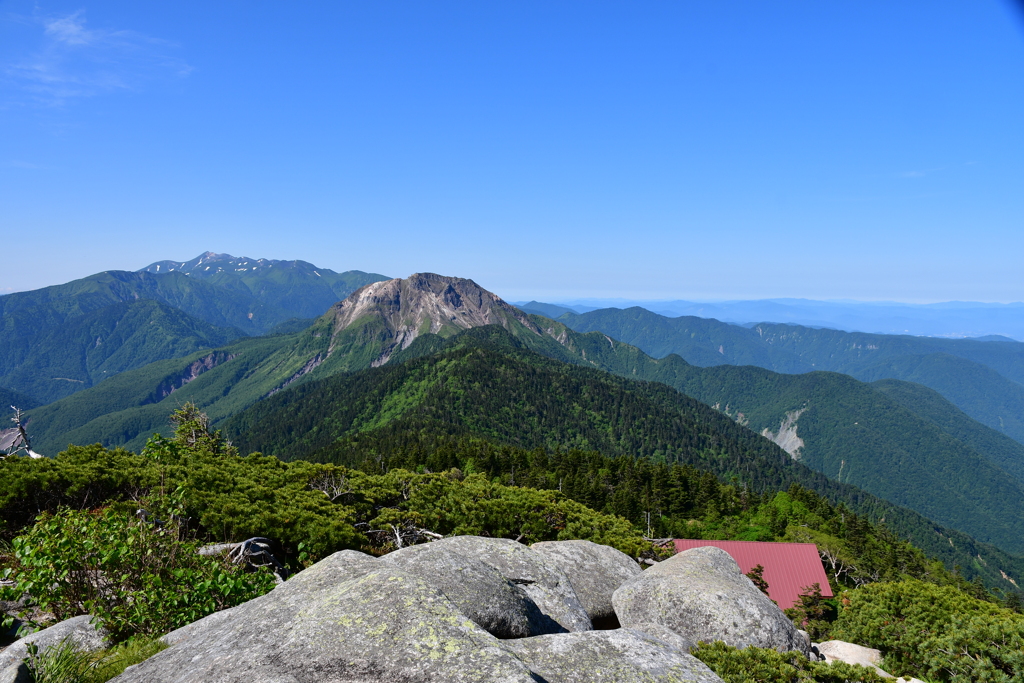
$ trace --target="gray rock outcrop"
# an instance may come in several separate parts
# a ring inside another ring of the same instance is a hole
[[[497,570],[504,578],[519,586],[540,609],[543,614],[551,618],[567,631],[574,632],[592,630],[592,625],[589,616],[580,602],[566,573],[552,563],[543,555],[510,539],[492,538],[472,536],[456,536],[434,542],[450,547],[459,554],[479,560]]]
[[[879,650],[837,640],[831,640],[816,645],[818,652],[824,657],[826,662],[839,661],[851,664],[855,664],[871,668],[885,678],[895,678],[880,668],[882,656]]]
[[[558,623],[542,614],[539,608],[526,594],[522,588],[503,577],[498,570],[479,560],[462,553],[450,543],[436,542],[428,544],[409,546],[384,556],[378,561],[399,567],[419,577],[450,599],[462,613],[479,626],[498,638],[521,638],[565,631]]]
[[[32,683],[31,677],[26,666],[19,664],[13,664],[0,670],[0,683]]]
[[[632,627],[647,623],[661,624],[693,643],[721,640],[729,645],[741,648],[752,645],[781,651],[794,650],[807,654],[810,646],[787,616],[743,574],[734,559],[726,551],[712,547],[699,547],[685,551],[657,564],[621,586],[613,595],[613,605],[622,627]]]
[[[720,683],[721,679],[699,660],[648,634],[629,629],[617,629],[541,636],[504,642],[504,647],[514,653],[547,683],[649,683],[653,681],[684,681],[696,683]]]
[[[395,566],[369,558],[359,563],[334,555],[326,570],[317,564],[267,594],[230,610],[226,617],[216,614],[208,626],[201,619],[185,634],[178,634],[172,647],[127,670],[114,680],[120,683],[189,683],[196,681],[291,683],[298,681],[341,681],[380,682],[441,680],[457,682],[486,681],[536,683],[531,670],[511,653],[498,647],[501,642],[465,617],[448,598],[419,578]]]
[[[94,618],[90,615],[81,615],[58,623],[50,627],[33,633],[15,641],[0,653],[0,683],[28,682],[29,678],[28,669],[22,662],[28,655],[28,645],[35,643],[40,654],[66,640],[72,642],[80,651],[93,652],[107,647],[109,634],[105,628],[93,622]]]
[[[631,630],[641,632],[649,636],[666,643],[672,647],[687,654],[696,644],[681,636],[664,625],[651,623],[643,623],[630,627]]]
[[[538,542],[530,546],[532,550],[548,558],[550,562],[566,573],[580,602],[595,626],[606,624],[614,629],[618,624],[612,604],[612,594],[625,582],[642,573],[640,565],[618,549],[584,540]]]
[[[563,613],[574,609],[587,620],[565,574],[551,568],[542,555],[509,540],[462,537],[409,548],[378,559],[353,551],[339,552],[300,573],[262,597],[209,616],[162,638],[170,647],[113,679],[118,683],[183,683],[197,681],[229,683],[330,683],[425,682],[571,683],[588,681],[721,683],[718,677],[688,653],[690,642],[661,624],[644,624],[643,629],[567,632],[499,640],[473,620],[508,624],[506,610],[525,604],[540,612],[523,589],[532,586]]]

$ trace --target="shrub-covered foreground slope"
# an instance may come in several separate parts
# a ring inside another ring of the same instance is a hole
[[[836,633],[860,633],[855,639],[880,646],[898,673],[918,673],[927,665],[931,680],[960,681],[1019,673],[1020,615],[993,606],[994,598],[880,527],[796,484],[787,492],[758,494],[690,467],[576,451],[549,454],[476,442],[447,440],[427,456],[434,465],[448,458],[465,466],[434,474],[396,469],[382,475],[371,471],[393,464],[377,458],[365,459],[363,470],[253,455],[240,457],[191,405],[176,413],[177,432],[172,440],[154,439],[140,455],[97,447],[73,448],[54,459],[11,458],[0,462],[0,539],[14,538],[11,551],[0,553],[4,576],[16,582],[0,599],[29,595],[29,604],[60,616],[98,614],[118,639],[129,638],[146,652],[110,651],[100,659],[121,661],[112,674],[156,651],[147,638],[258,595],[273,585],[265,572],[245,573],[229,562],[195,554],[196,544],[213,540],[239,540],[255,534],[271,537],[278,555],[297,569],[340,548],[355,547],[376,554],[441,535],[473,534],[522,540],[586,538],[617,547],[635,558],[658,553],[640,534],[644,523],[661,531],[680,529],[705,537],[816,542],[823,557],[834,589],[862,586],[835,602],[810,599],[793,617],[826,638],[838,611]],[[841,666],[813,666],[769,650],[734,650],[707,644],[694,653],[729,681],[811,681],[876,680]],[[649,512],[639,526],[614,513],[598,512],[577,502],[582,497],[628,513],[640,501]],[[139,505],[168,521],[149,525],[134,514]],[[118,575],[117,585],[97,591],[92,576]],[[394,456],[413,460],[428,454],[404,449]],[[913,623],[913,634],[888,626],[895,621]],[[520,478],[547,490],[502,484]],[[970,629],[949,628],[968,615]]]
[[[404,467],[483,467],[473,456],[433,456],[451,451],[450,441],[469,439],[541,452],[541,461],[569,449],[597,450],[605,454],[695,466],[757,492],[785,490],[794,483],[810,488],[875,520],[885,519],[894,529],[951,566],[959,564],[992,578],[1000,576],[997,568],[1016,567],[1020,560],[851,486],[835,482],[793,460],[787,453],[714,409],[658,383],[631,381],[590,369],[560,363],[528,351],[516,339],[495,328],[477,328],[452,339],[445,350],[397,364],[304,384],[264,401],[226,423],[226,430],[246,449],[258,449],[288,459],[304,458],[353,465],[376,461]],[[424,336],[406,351],[412,356],[435,342]],[[643,497],[632,491],[622,494],[639,506]],[[565,477],[548,485],[571,487]],[[649,507],[634,513],[653,513],[657,506]]]

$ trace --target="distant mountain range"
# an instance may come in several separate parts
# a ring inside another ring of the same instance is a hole
[[[268,259],[256,259],[207,252],[187,262],[161,261],[154,263],[139,271],[155,274],[180,273],[212,285],[245,301],[248,305],[242,309],[251,323],[251,333],[262,334],[292,318],[306,319],[320,316],[331,306],[365,284],[390,279],[383,275],[353,270],[339,273],[299,260],[288,261]]]
[[[282,325],[287,330],[309,323],[298,320],[319,316],[331,305],[366,283],[387,279],[381,275],[353,271],[338,273],[300,261],[252,260],[209,252],[186,263],[159,262],[137,272],[109,271],[61,285],[0,296],[0,386],[28,395],[33,403],[47,403],[89,387],[121,372],[167,358],[180,357],[201,349],[221,346],[239,337],[265,334]]]
[[[335,305],[309,327],[289,335],[240,339],[218,349],[200,351],[183,358],[165,360],[123,373],[98,385],[29,412],[37,451],[51,452],[71,442],[140,448],[152,432],[166,430],[168,414],[184,401],[195,401],[216,421],[223,422],[261,402],[315,380],[401,362],[442,349],[446,339],[468,329],[498,325],[524,347],[555,361],[664,384],[699,400],[784,447],[794,459],[843,483],[849,483],[1010,551],[1024,551],[1024,447],[975,422],[926,388],[900,383],[883,391],[838,373],[783,374],[748,366],[697,367],[674,354],[658,360],[602,331],[574,331],[567,323],[525,313],[468,280],[420,273],[407,279],[371,283]],[[296,435],[296,449],[305,453],[311,446],[306,429],[323,439],[324,428],[285,421],[281,428]],[[669,440],[650,450],[651,457],[671,458],[680,446]],[[386,415],[402,408],[404,400],[379,408]],[[366,418],[379,425],[381,415]],[[595,441],[587,447],[608,449]]]
[[[876,519],[897,514],[889,523],[935,555],[951,543],[959,561],[992,580],[994,567],[1015,567],[1014,560],[955,535],[951,528],[1013,553],[1024,553],[1024,445],[1009,437],[1024,433],[1024,344],[866,334],[779,324],[736,325],[694,317],[669,318],[641,309],[605,309],[580,314],[541,304],[516,308],[469,280],[426,273],[399,280],[357,271],[340,274],[305,263],[250,259],[207,253],[188,262],[160,261],[136,273],[114,271],[43,290],[0,297],[0,315],[7,334],[0,348],[0,397],[27,408],[34,450],[52,455],[70,443],[94,443],[140,449],[152,433],[168,431],[168,415],[185,401],[194,401],[241,444],[285,457],[339,458],[382,437],[409,444],[425,435],[464,435],[527,448],[580,448],[690,463],[749,486],[807,485]]]
[[[606,308],[629,308],[637,306],[668,317],[693,316],[740,324],[765,322],[784,323],[849,331],[889,334],[903,334],[957,338],[988,338],[1005,341],[1024,340],[1024,303],[949,302],[930,304],[911,304],[887,302],[818,301],[803,299],[775,299],[706,303],[680,300],[670,301],[639,301],[620,299],[581,299],[545,305],[537,301],[516,303],[522,307],[540,311],[540,307],[553,306],[546,315],[556,317],[566,312],[583,313]]]
[[[691,316],[669,318],[638,307],[626,309],[602,309],[582,314],[564,313],[556,319],[579,332],[598,331],[637,347],[656,358],[677,354],[691,364],[705,367],[721,365],[752,365],[787,374],[824,370],[845,373],[863,381],[898,379],[919,383],[934,389],[972,418],[1024,444],[1024,343],[853,333],[792,325],[762,323],[747,327]]]

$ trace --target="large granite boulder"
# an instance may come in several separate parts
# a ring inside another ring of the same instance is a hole
[[[642,572],[640,566],[626,554],[614,548],[584,540],[538,542],[529,547],[566,573],[576,594],[595,627],[605,627],[616,628],[618,624],[612,604],[612,595],[618,587]]]
[[[500,648],[500,641],[465,617],[449,599],[423,580],[391,564],[371,559],[355,562],[333,556],[335,562],[325,570],[317,564],[267,594],[230,610],[228,616],[214,615],[194,624],[189,632],[174,639],[174,645],[114,678],[119,683],[190,683],[195,681],[285,683],[329,681],[389,682],[442,680],[456,682],[485,681],[537,683],[530,669],[511,653]]]
[[[0,670],[0,683],[33,683],[32,678],[27,667],[22,664],[13,664]]]
[[[503,642],[503,647],[514,653],[546,683],[649,683],[657,681],[672,682],[721,683],[721,679],[704,664],[687,653],[680,651],[663,641],[641,632],[628,629],[617,629],[541,636]]]
[[[637,631],[661,641],[682,652],[689,653],[695,644],[664,625],[651,623],[642,623],[630,627],[630,630]]]
[[[33,642],[41,653],[50,647],[57,645],[67,639],[74,643],[77,648],[86,652],[97,651],[108,646],[109,633],[90,615],[81,615],[58,623],[48,628],[35,632],[15,641],[0,653],[0,671],[22,660],[28,655],[27,646]]]
[[[318,593],[350,579],[356,578],[370,571],[378,566],[378,560],[371,556],[357,551],[347,550],[335,553],[291,578],[286,584],[279,585],[272,593],[279,602],[285,603],[293,608]],[[185,640],[198,633],[215,632],[222,623],[238,618],[239,612],[245,613],[251,602],[218,612],[169,633],[161,638],[166,645],[174,645]]]
[[[541,554],[526,546],[509,539],[468,536],[456,536],[433,542],[447,547],[464,556],[475,558],[497,570],[504,578],[520,586],[526,594],[540,609],[543,614],[548,616],[569,632],[587,631],[592,629],[590,618],[580,602],[566,573]]]
[[[379,562],[391,564],[419,577],[450,599],[462,613],[479,626],[499,638],[520,638],[565,631],[558,623],[542,614],[537,606],[520,587],[503,577],[496,569],[480,560],[465,555],[451,544],[434,542],[428,544],[409,546],[384,556]]]
[[[93,652],[107,647],[109,635],[106,629],[99,625],[91,615],[81,615],[58,623],[50,627],[33,633],[11,644],[0,653],[0,683],[11,683],[29,680],[28,668],[21,663],[28,655],[28,645],[35,643],[40,654],[66,640],[72,642],[80,651]]]
[[[726,551],[712,547],[699,547],[685,551],[657,564],[621,586],[613,595],[613,607],[623,627],[632,627],[647,623],[661,624],[692,642],[710,642],[720,640],[731,646],[742,648],[750,645],[782,651],[794,650],[808,654],[809,644],[786,615],[743,574],[734,559]]]

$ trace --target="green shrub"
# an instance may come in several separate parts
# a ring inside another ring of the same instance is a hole
[[[71,638],[67,638],[41,652],[34,642],[27,645],[28,655],[24,661],[28,669],[30,679],[35,683],[88,683],[88,674],[92,666],[92,658],[90,654],[80,650]]]
[[[866,667],[838,662],[826,663],[809,661],[803,655],[794,652],[780,653],[774,650],[751,647],[738,649],[719,642],[701,643],[691,650],[691,654],[705,663],[727,683],[880,683],[886,680],[873,670]]]
[[[813,641],[818,642],[830,639],[830,629],[837,616],[837,600],[826,598],[822,595],[820,584],[815,583],[805,588],[799,599],[798,603],[784,611],[789,618],[802,629],[808,632]]]
[[[40,653],[33,643],[28,646],[29,655],[25,660],[30,679],[35,683],[104,683],[121,674],[128,667],[141,662],[168,647],[158,640],[138,638],[111,648],[92,653],[82,652],[72,639],[68,638]]]
[[[385,475],[370,476],[357,473],[354,479],[373,498],[378,509],[369,521],[370,528],[379,528],[388,523],[393,510],[412,515],[430,530],[445,535],[481,535],[517,539],[525,543],[551,540],[584,539],[615,547],[634,558],[652,552],[654,547],[623,517],[599,513],[556,492],[508,486],[492,482],[482,475],[469,475],[460,480],[455,473],[417,474],[404,470],[395,470]]]
[[[216,611],[230,607],[267,592],[274,586],[273,576],[265,572],[247,573],[219,558],[198,556],[198,542],[191,541],[172,508],[150,505],[151,514],[165,517],[163,526],[146,522],[115,506],[93,512],[63,509],[54,514],[43,514],[28,533],[13,540],[15,564],[3,572],[18,583],[9,592],[17,596],[27,592],[38,607],[61,620],[81,614],[91,614],[99,618],[118,641],[137,635],[155,636],[187,624]]]
[[[156,639],[136,638],[103,651],[95,657],[90,671],[85,683],[104,683],[124,672],[127,667],[137,664],[145,660],[169,646]]]
[[[952,587],[943,587],[911,580],[901,582],[873,584],[842,594],[843,607],[833,627],[833,637],[880,649],[884,655],[883,668],[895,675],[915,675],[937,681],[964,683],[971,681],[1024,681],[1024,616],[970,596]]]

